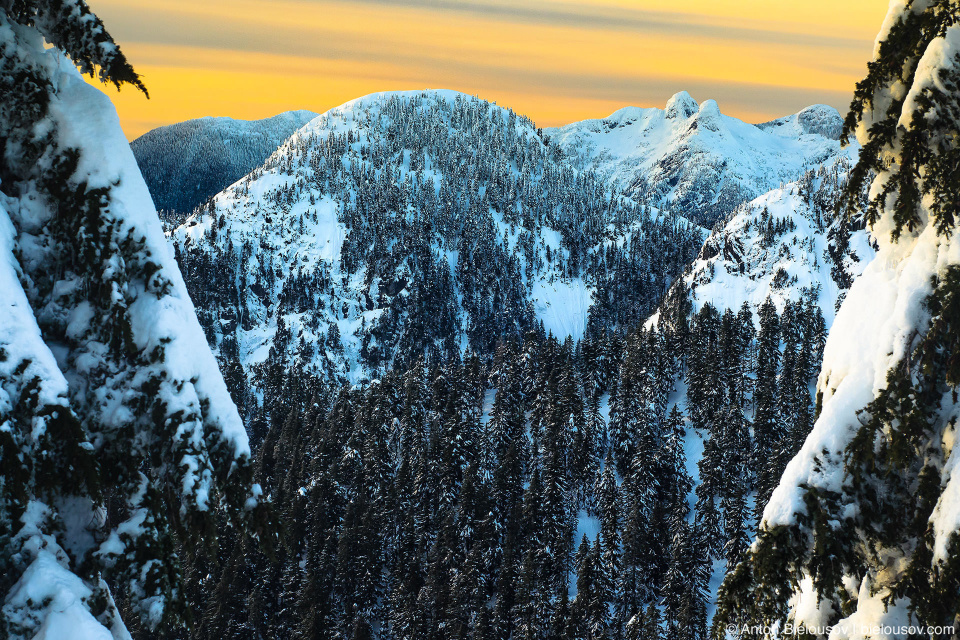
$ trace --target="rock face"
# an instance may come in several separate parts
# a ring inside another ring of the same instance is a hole
[[[757,125],[762,130],[773,132],[778,131],[783,135],[791,136],[816,135],[826,139],[839,141],[843,123],[841,116],[834,108],[824,105],[813,105],[794,115]]]
[[[589,120],[546,131],[578,167],[592,169],[604,176],[613,186],[639,201],[672,210],[708,227],[744,202],[801,177],[806,170],[842,154],[839,141],[842,119],[834,108],[822,105],[812,106],[795,115],[759,125],[752,125],[722,114],[717,103],[711,99],[699,104],[685,91],[670,99],[664,110],[627,107],[602,120]]]
[[[198,205],[244,176],[261,164],[295,131],[318,115],[309,111],[290,111],[267,119],[252,121],[245,121],[226,118],[201,118],[154,129],[133,141],[131,146],[158,210],[189,213]]]
[[[848,160],[843,159],[808,171],[798,180],[772,190],[741,206],[718,223],[685,275],[675,285],[668,300],[688,299],[696,312],[707,302],[719,309],[737,311],[745,302],[755,312],[769,297],[781,312],[787,303],[805,297],[815,299],[829,328],[837,310],[851,284],[874,258],[875,250],[862,222],[848,222],[835,218],[833,208],[846,182],[851,165]]]

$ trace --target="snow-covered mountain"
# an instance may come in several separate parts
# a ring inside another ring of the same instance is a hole
[[[550,637],[551,616],[528,611],[554,611],[557,585],[565,586],[581,612],[594,566],[604,566],[609,591],[598,596],[599,627],[636,628],[648,603],[662,603],[671,638],[703,638],[721,575],[745,553],[755,519],[754,496],[768,492],[812,425],[815,401],[812,391],[827,320],[850,280],[873,255],[865,233],[834,221],[833,208],[856,150],[733,209],[703,244],[706,232],[614,193],[593,172],[576,169],[523,118],[479,100],[447,91],[371,95],[326,113],[296,133],[263,166],[221,193],[171,234],[199,314],[242,403],[245,385],[256,401],[246,404],[255,430],[264,422],[264,450],[278,480],[266,490],[283,512],[311,514],[310,534],[295,533],[283,575],[298,575],[302,584],[251,571],[265,585],[254,597],[263,602],[294,601],[300,585],[352,584],[357,568],[311,552],[319,541],[376,540],[368,575],[381,576],[380,562],[401,558],[390,571],[424,576],[408,583],[363,579],[366,605],[356,606],[351,585],[349,613],[306,623],[319,638],[356,624],[394,629],[395,637],[418,638],[454,616],[473,621],[494,597],[530,583],[525,594],[499,613],[499,626],[528,625],[530,637]],[[425,547],[408,556],[391,536],[413,507],[398,501],[369,530],[349,525],[341,496],[379,494],[362,482],[403,486],[414,476],[418,485],[452,497],[428,501],[414,527]],[[686,267],[686,273],[672,289],[687,322],[650,332],[639,328],[666,288]],[[473,496],[489,494],[478,521],[489,523],[444,538],[442,513],[466,513]],[[495,450],[513,438],[516,486],[526,488],[501,501],[491,479],[506,477]],[[496,558],[502,552],[557,568],[529,580],[507,562],[469,565],[458,558]],[[555,550],[539,555],[504,543],[497,514],[520,512],[522,546]],[[453,605],[436,597],[434,584],[459,584],[455,598],[473,603]],[[559,468],[564,487],[541,491],[539,475]],[[275,614],[266,624],[286,630],[302,624]],[[230,574],[260,564],[237,554]],[[522,508],[550,500],[555,517]],[[574,339],[564,344],[538,333],[543,330]],[[555,541],[536,538],[542,522]],[[298,398],[308,398],[312,407],[299,414]]]
[[[697,257],[669,291],[660,309],[646,322],[648,327],[667,334],[692,330],[685,370],[679,375],[668,404],[683,407],[695,423],[687,447],[695,493],[711,489],[705,480],[718,465],[709,457],[728,453],[722,424],[729,419],[722,411],[719,429],[701,409],[711,403],[711,393],[720,383],[710,378],[712,348],[726,354],[730,349],[719,336],[715,345],[709,346],[712,332],[741,321],[751,342],[740,357],[752,369],[751,398],[735,411],[751,424],[751,500],[755,507],[745,529],[751,532],[788,460],[796,453],[812,426],[815,386],[823,341],[852,282],[856,280],[873,259],[876,251],[862,220],[847,221],[835,214],[835,206],[848,183],[852,160],[860,149],[853,147],[846,156],[806,172],[799,180],[784,185],[740,206],[716,224]],[[730,561],[715,562],[709,592],[714,599]],[[707,349],[696,346],[706,339]]]
[[[259,168],[218,195],[172,234],[209,338],[220,345],[222,359],[238,359],[247,375],[275,358],[327,375],[362,379],[374,371],[423,357],[433,360],[467,349],[490,354],[499,340],[540,328],[563,337],[580,338],[592,322],[608,329],[641,321],[700,247],[704,232],[681,218],[665,218],[656,211],[610,192],[593,173],[574,170],[540,138],[532,122],[507,110],[462,94],[435,91],[375,94],[333,109],[297,132]]]
[[[675,405],[691,418],[687,459],[699,512],[730,501],[743,487],[701,479],[727,464],[730,414],[755,421],[754,401],[767,404],[767,426],[742,436],[752,501],[762,495],[758,510],[812,425],[814,379],[825,334],[849,286],[874,256],[864,225],[836,219],[835,207],[860,148],[839,149],[837,114],[817,107],[752,129],[753,139],[781,140],[783,159],[769,155],[766,175],[792,177],[738,203],[717,220],[711,233],[618,193],[607,178],[539,133],[531,122],[499,107],[452,92],[409,92],[371,95],[330,111],[297,132],[261,166],[214,198],[171,234],[208,339],[215,345],[237,400],[253,413],[290,392],[281,385],[313,377],[355,384],[409,369],[419,358],[441,363],[469,350],[489,357],[507,340],[521,340],[542,331],[586,342],[585,380],[623,380],[629,364],[602,335],[640,326],[669,287],[663,308],[647,325],[683,314],[691,333],[683,347],[686,366],[646,374],[668,380],[662,408]],[[620,423],[631,414],[628,386],[597,404],[615,426],[611,441],[630,442]],[[749,174],[744,148],[719,145],[715,153],[730,176]],[[678,166],[679,183],[693,189],[704,174],[697,162]],[[705,593],[713,597],[729,561],[715,548],[713,574]],[[687,330],[667,324],[651,344],[674,344]],[[784,353],[782,361],[760,365],[760,341]],[[729,381],[732,370],[754,380],[755,396]],[[798,160],[790,144],[826,149]],[[751,530],[756,516],[740,513],[740,530]],[[749,336],[728,354],[730,335]],[[725,363],[719,369],[707,359],[720,350]]]
[[[796,301],[805,295],[813,294],[829,328],[848,288],[874,257],[875,250],[862,222],[850,222],[836,215],[835,206],[846,185],[852,164],[849,158],[841,158],[831,163],[809,170],[798,180],[772,190],[740,206],[718,223],[704,244],[698,256],[670,294],[670,299],[686,298],[695,313],[708,303],[720,310],[738,310],[746,303],[755,313],[768,298],[782,311],[788,301]],[[848,154],[855,156],[856,148]]]
[[[805,171],[842,154],[839,139],[842,120],[838,112],[830,106],[816,105],[791,116],[760,125],[753,125],[721,113],[717,103],[711,99],[699,104],[686,92],[680,92],[670,99],[665,109],[627,107],[602,120],[588,120],[544,131],[577,166],[594,170],[608,179],[611,186],[642,202],[664,208],[669,207],[706,226],[727,215],[743,202],[751,200],[785,183],[799,179]]]
[[[318,115],[303,110],[286,112],[267,119],[247,121],[221,117],[207,117],[156,128],[134,140],[130,145],[158,210],[187,213],[258,166],[298,129]]]

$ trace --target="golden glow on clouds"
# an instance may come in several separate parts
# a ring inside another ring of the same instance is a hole
[[[687,89],[700,101],[715,97],[724,111],[755,122],[786,114],[818,101],[843,109],[863,70],[886,7],[884,0],[672,0],[667,11],[662,0],[348,0],[88,0],[125,51],[152,93],[149,101],[128,88],[113,96],[128,136],[132,138],[155,126],[207,115],[261,119],[289,109],[324,110],[373,91],[445,87],[479,95],[532,116],[542,127],[602,116],[628,104],[660,107],[676,90]]]

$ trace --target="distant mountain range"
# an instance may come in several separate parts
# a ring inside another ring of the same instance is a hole
[[[543,129],[546,141],[560,146],[569,163],[581,170],[591,170],[609,182],[611,188],[645,204],[670,209],[708,228],[741,204],[793,180],[841,153],[839,140],[842,118],[832,106],[814,105],[794,115],[755,125],[722,114],[715,100],[699,104],[686,92],[679,92],[667,104],[665,109],[626,107],[603,119],[583,121],[557,128]],[[318,115],[309,111],[292,111],[265,120],[247,121],[224,118],[206,118],[160,127],[130,143],[159,210],[186,213],[262,164],[291,134]]]

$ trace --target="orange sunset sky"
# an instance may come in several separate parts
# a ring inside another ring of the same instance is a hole
[[[148,100],[128,87],[118,94],[109,88],[129,139],[157,126],[208,115],[255,119],[292,109],[322,111],[374,91],[445,87],[475,94],[531,116],[541,127],[605,116],[625,105],[660,106],[679,89],[689,90],[698,101],[715,98],[724,112],[754,122],[792,113],[816,102],[846,109],[855,82],[862,77],[888,3],[882,0],[525,0],[88,0],[144,79],[152,97]]]

